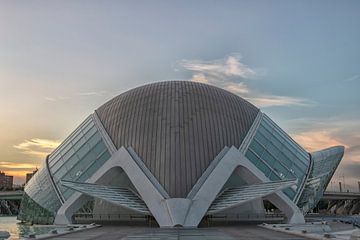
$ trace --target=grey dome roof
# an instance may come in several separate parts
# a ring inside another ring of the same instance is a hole
[[[135,88],[119,95],[106,103],[95,111],[98,115],[108,134],[117,148],[130,146],[136,151],[147,167],[162,185],[171,197],[185,197],[216,155],[226,146],[232,146],[239,147],[252,124],[259,110],[254,106],[240,97],[222,89],[204,84],[186,81],[169,81],[150,84]]]

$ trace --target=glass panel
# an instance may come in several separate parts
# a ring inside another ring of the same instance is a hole
[[[269,139],[264,136],[260,133],[258,134],[257,134],[255,139],[265,147],[266,147],[269,141]]]
[[[250,147],[253,151],[254,152],[259,156],[261,156],[263,151],[264,151],[264,147],[262,146],[255,140],[254,142],[253,140],[250,146]]]
[[[269,118],[265,115],[264,115],[254,139],[250,144],[249,150],[246,155],[250,161],[257,164],[256,166],[262,171],[267,173],[267,174],[271,180],[288,179],[298,179],[298,186],[293,188],[290,192],[288,190],[287,196],[294,197],[296,193],[294,190],[298,189],[304,178],[309,164],[309,160],[308,153],[296,143],[280,128]],[[269,172],[272,167],[276,174]],[[254,156],[254,151],[259,156]],[[263,163],[259,162],[263,160]],[[265,165],[266,162],[269,165]]]
[[[266,164],[261,161],[260,160],[256,166],[258,168],[263,172],[266,176],[270,174],[271,170]]]
[[[276,161],[276,160],[271,154],[270,155],[268,151],[264,151],[262,157],[263,160],[269,164],[267,165],[273,166],[273,165]]]
[[[59,151],[63,154],[61,160],[57,160],[57,163],[53,165],[55,166],[50,168],[56,182],[65,199],[71,196],[71,194],[74,192],[60,186],[60,180],[65,179],[75,181],[85,181],[110,158],[110,154],[102,140],[101,136],[98,132],[96,127],[92,121],[91,116],[77,129],[74,132],[67,140],[68,144],[62,146]]]
[[[273,136],[266,128],[259,128],[259,133],[261,133],[267,140],[271,140]]]
[[[281,180],[281,179],[275,172],[271,172],[270,176],[269,177],[270,180],[275,181]]]
[[[250,150],[250,152],[249,150],[246,154],[246,157],[255,165],[261,160]]]

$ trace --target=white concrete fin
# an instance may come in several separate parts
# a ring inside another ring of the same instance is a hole
[[[256,199],[264,197],[268,195],[286,188],[297,184],[296,180],[286,180],[282,181],[275,181],[249,185],[233,188],[228,188],[223,191],[214,201],[211,205],[207,213],[208,214],[212,214],[220,212],[230,208],[232,208]]]
[[[144,214],[151,215],[146,205],[141,198],[140,198],[133,192],[128,188],[112,186],[106,186],[97,184],[89,183],[84,183],[69,181],[62,180],[61,183],[64,186],[92,197],[104,200],[111,203],[133,210],[139,213]]]
[[[105,144],[111,154],[112,154],[117,151],[117,150],[114,144],[104,127],[96,112],[96,111],[91,115],[94,121],[95,125],[97,128]]]
[[[117,150],[105,164],[97,170],[95,174],[86,183],[95,183],[100,182],[103,177],[109,177],[109,173],[111,169],[119,167],[125,172],[148,209],[161,227],[172,227],[176,226],[193,227],[197,227],[203,217],[206,215],[209,208],[220,192],[226,182],[235,170],[247,181],[247,184],[257,184],[262,187],[261,183],[269,182],[271,181],[236,148],[233,145],[226,153],[220,157],[216,163],[208,172],[191,198],[164,198],[164,196],[144,172],[133,157],[123,146]],[[280,191],[275,191],[266,196],[272,203],[285,213],[289,222],[295,223],[305,222],[303,216],[297,207],[285,194]],[[58,211],[55,221],[56,224],[64,224],[71,223],[71,217],[88,199],[86,194],[75,193],[68,199]]]
[[[249,147],[249,146],[253,139],[259,127],[263,117],[263,113],[259,110],[259,111],[252,125],[246,135],[241,144],[239,148],[239,151],[244,154],[245,154]]]
[[[192,199],[193,203],[190,207],[184,226],[197,226],[206,214],[209,208],[220,192],[228,179],[236,169],[248,184],[252,184],[270,182],[270,180],[236,148],[233,145],[222,158],[210,174]],[[294,222],[300,223],[304,222],[304,218],[299,209],[285,194],[280,191],[272,193],[266,197],[285,214],[289,222],[296,223]]]
[[[125,172],[150,211],[157,221],[160,226],[172,226],[172,222],[167,210],[163,205],[164,199],[162,195],[144,173],[125,148],[122,147],[114,153],[107,162],[98,169],[92,177],[87,180],[87,183],[96,183],[101,180],[101,178],[108,174],[111,169],[119,167]],[[67,224],[72,222],[72,216],[77,210],[81,208],[88,198],[85,198],[86,195],[81,193],[75,193],[66,201],[58,211],[55,220],[55,224]]]
[[[172,225],[175,226],[184,226],[185,220],[192,202],[191,201],[190,199],[184,198],[174,198],[170,199],[165,199],[166,206],[168,210],[172,220]]]

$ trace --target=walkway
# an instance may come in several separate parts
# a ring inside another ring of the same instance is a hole
[[[295,240],[306,239],[304,238],[298,237],[265,229],[254,225],[244,225],[242,226],[234,226],[210,228],[190,229],[167,229],[123,226],[106,226],[82,232],[71,234],[56,238],[56,239],[71,240],[69,239],[90,240],[100,239],[113,240],[123,239],[136,240],[153,239],[186,240],[200,239],[215,240],[219,239],[224,240],[253,240],[257,239],[264,240]]]

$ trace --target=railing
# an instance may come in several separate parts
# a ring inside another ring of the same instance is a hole
[[[264,214],[236,214],[218,215],[210,215],[209,214],[208,219],[219,220],[249,220],[268,219],[280,219],[285,217],[285,215],[281,213],[266,213]]]
[[[149,217],[149,216],[144,215],[124,214],[101,214],[83,213],[79,213],[74,215],[74,219],[75,221],[84,220],[92,220],[111,221],[130,221],[128,220],[137,221],[148,221]]]
[[[101,214],[83,213],[79,213],[74,215],[74,221],[81,221],[85,220],[90,221],[90,220],[97,221],[97,220],[102,221],[143,221],[147,222],[153,220],[153,216],[130,214]],[[264,214],[239,214],[217,215],[210,215],[205,218],[209,221],[247,221],[251,220],[255,221],[277,220],[284,220],[284,214],[280,213],[266,213]]]
[[[78,213],[73,216],[74,222],[77,223],[89,223],[98,222],[106,224],[106,223],[123,222],[124,224],[135,225],[145,225],[151,227],[157,227],[158,225],[154,217],[146,215],[134,214],[102,214],[82,213]]]
[[[215,224],[221,224],[219,225],[228,224],[233,224],[239,222],[261,222],[272,221],[281,222],[285,219],[285,215],[281,213],[266,213],[264,214],[238,214],[216,215],[210,215],[205,217],[202,222],[203,226],[205,226],[209,227]]]

